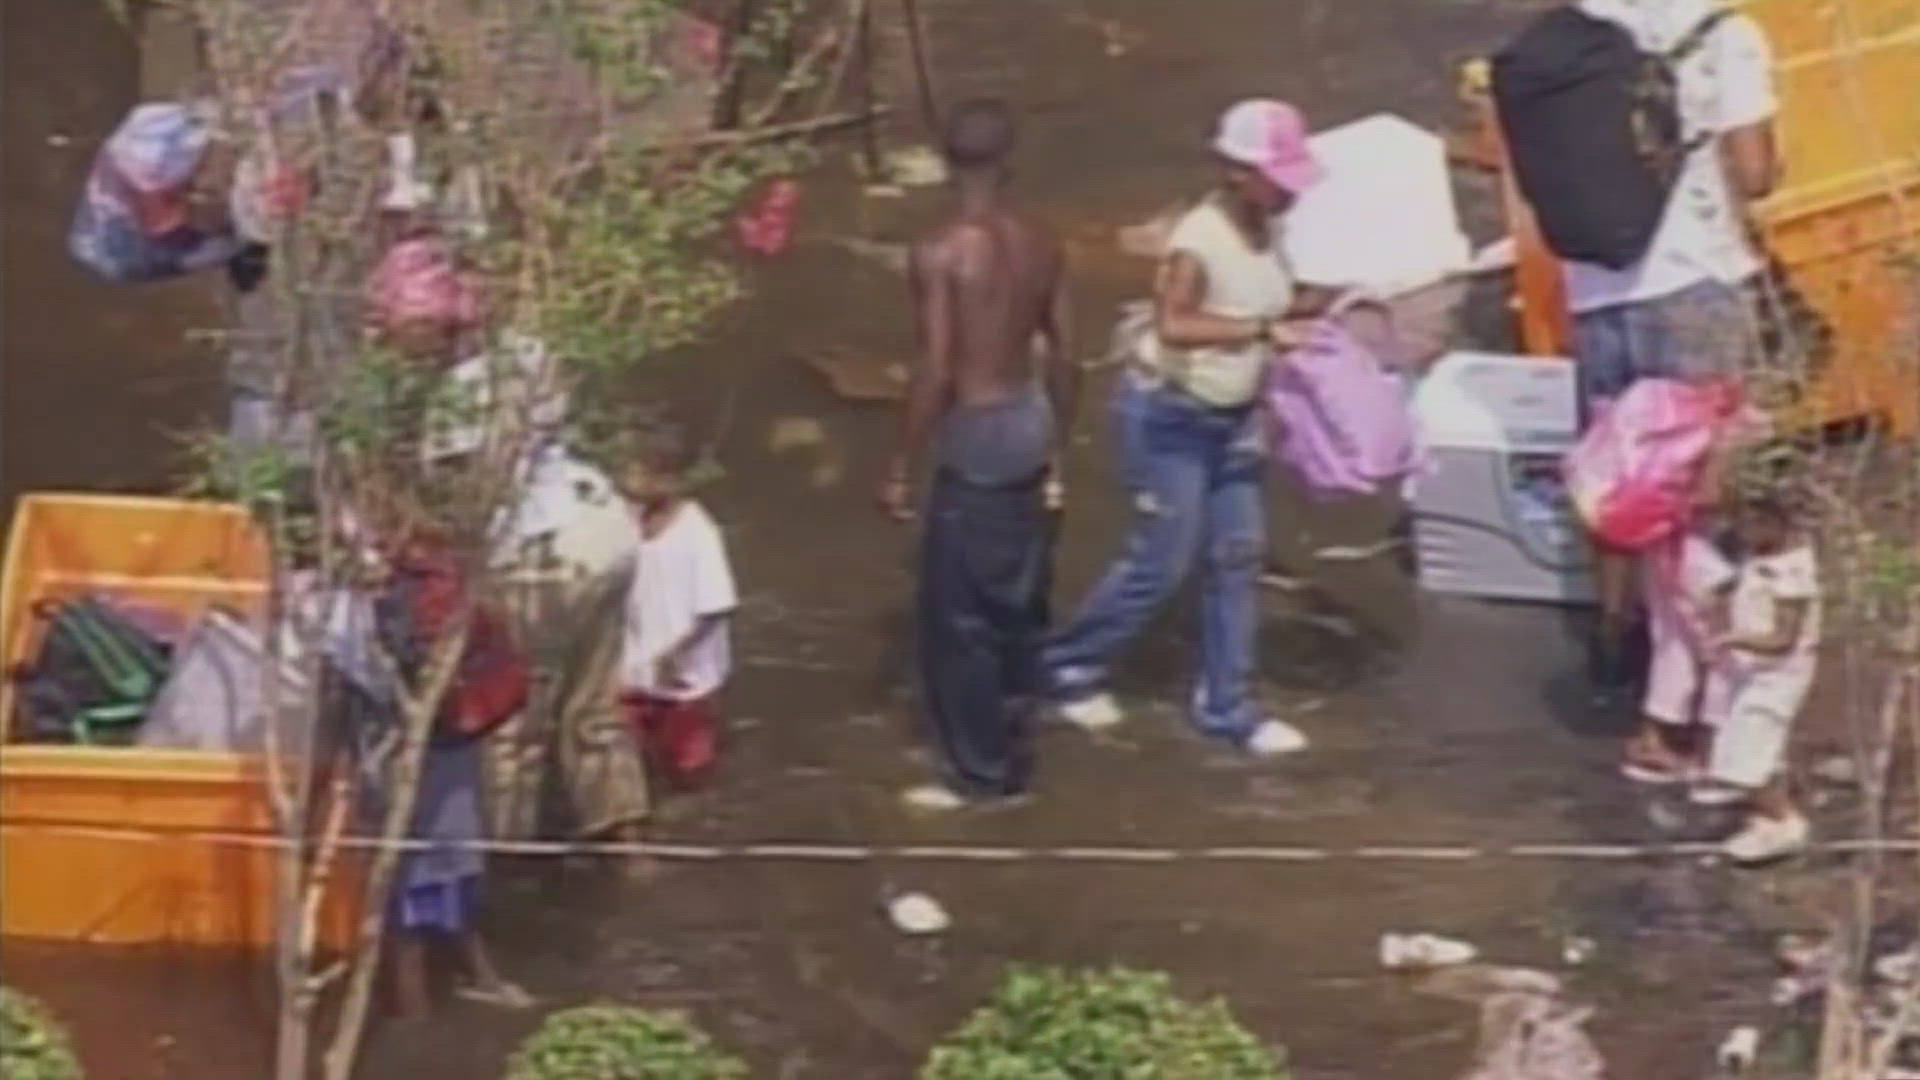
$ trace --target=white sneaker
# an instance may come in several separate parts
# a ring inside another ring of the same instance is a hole
[[[926,784],[913,787],[902,793],[902,801],[909,807],[916,810],[934,812],[950,812],[962,809],[966,804],[964,799],[950,788],[942,784]]]
[[[1306,735],[1294,726],[1278,720],[1266,720],[1256,727],[1246,741],[1246,750],[1257,757],[1276,757],[1296,753],[1307,749],[1309,741]]]
[[[1126,717],[1111,694],[1097,693],[1058,706],[1056,711],[1061,720],[1087,731],[1099,731],[1112,728],[1122,723]]]
[[[1740,832],[1726,842],[1723,850],[1729,859],[1743,865],[1756,865],[1770,862],[1792,855],[1806,848],[1810,839],[1810,825],[1804,817],[1797,813],[1783,819],[1753,817]]]
[[[1693,786],[1688,793],[1689,801],[1696,806],[1710,808],[1733,806],[1748,801],[1751,797],[1751,792],[1745,789],[1717,783],[1705,783]]]

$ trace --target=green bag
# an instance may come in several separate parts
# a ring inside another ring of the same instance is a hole
[[[63,602],[41,602],[32,609],[47,625],[38,657],[16,677],[29,739],[90,744],[106,741],[123,741],[143,719],[167,678],[170,661],[170,647],[99,596],[85,595]]]

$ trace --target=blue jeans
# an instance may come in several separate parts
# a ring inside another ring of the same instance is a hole
[[[1052,642],[1043,659],[1053,693],[1067,701],[1103,690],[1111,663],[1182,584],[1197,559],[1204,558],[1200,671],[1192,700],[1193,721],[1207,735],[1243,741],[1263,719],[1252,690],[1258,611],[1258,578],[1265,545],[1263,490],[1264,455],[1253,409],[1213,410],[1171,388],[1153,386],[1130,374],[1121,378],[1112,403],[1114,429],[1134,515],[1124,552],[1095,589],[1078,616]]]
[[[1754,312],[1741,288],[1707,280],[1666,296],[1607,307],[1576,315],[1573,328],[1582,427],[1601,407],[1619,397],[1638,379],[1656,377],[1688,381],[1717,377],[1739,377],[1747,371],[1759,345]]]
[[[940,470],[929,493],[919,589],[920,659],[930,731],[942,755],[948,783],[965,796],[1016,796],[1026,791],[1032,770],[1030,719],[1037,701],[1039,665],[1047,627],[1053,532],[1043,493],[1044,468],[1027,478],[993,486],[970,482],[950,470]]]

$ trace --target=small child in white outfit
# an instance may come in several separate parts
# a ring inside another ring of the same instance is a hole
[[[639,524],[641,540],[627,606],[621,665],[622,701],[644,756],[672,781],[687,786],[700,780],[715,763],[718,746],[718,696],[731,672],[730,620],[739,600],[722,533],[705,509],[688,495],[688,478],[694,464],[693,451],[676,429],[661,424],[636,439],[619,481]]]
[[[1821,605],[1817,556],[1811,538],[1782,501],[1767,495],[1744,499],[1734,519],[1740,558],[1724,574],[1725,629],[1708,640],[1712,665],[1701,703],[1701,717],[1714,732],[1704,778],[1693,793],[1696,803],[1728,805],[1745,803],[1750,811],[1745,825],[1727,843],[1727,855],[1741,863],[1768,862],[1802,849],[1809,838],[1809,824],[1791,802],[1786,777],[1786,753],[1792,726],[1813,684],[1821,635]]]

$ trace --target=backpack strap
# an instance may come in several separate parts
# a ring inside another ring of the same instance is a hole
[[[1732,10],[1723,6],[1705,17],[1662,55],[1669,64],[1677,65],[1690,58],[1705,46],[1719,26],[1736,13]]]
[[[1736,13],[1732,10],[1723,6],[1703,18],[1662,56],[1665,63],[1674,68],[1699,52],[1708,42],[1719,27]],[[1689,158],[1714,141],[1713,132],[1704,131],[1685,141],[1681,148],[1684,157]]]

